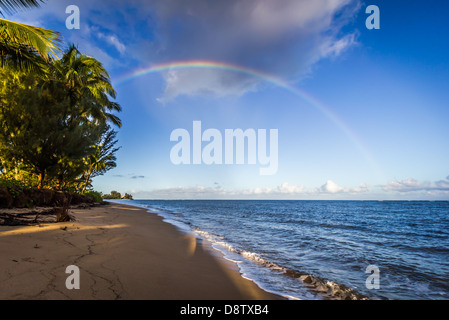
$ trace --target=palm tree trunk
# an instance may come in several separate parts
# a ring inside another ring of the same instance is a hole
[[[85,183],[82,189],[81,194],[85,194],[84,193],[86,189],[92,173],[92,169],[90,169],[85,181]]]
[[[43,187],[43,185],[45,177],[45,171],[41,171],[38,176],[38,189],[42,189]]]

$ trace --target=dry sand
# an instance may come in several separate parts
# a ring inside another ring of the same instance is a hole
[[[163,300],[196,299],[203,300],[278,299],[279,297],[264,291],[251,281],[243,278],[235,265],[214,254],[207,243],[197,241],[193,236],[184,234],[155,214],[148,213],[145,209],[115,203],[105,206],[99,206],[88,209],[71,209],[71,214],[76,218],[76,222],[20,227],[0,226],[0,299],[156,299]],[[80,289],[67,290],[65,283],[70,274],[64,273],[68,265],[76,265],[80,271]]]

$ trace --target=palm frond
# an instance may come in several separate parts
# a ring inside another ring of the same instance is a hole
[[[42,28],[31,26],[24,24],[3,19],[0,19],[0,41],[7,45],[8,44],[15,43],[28,46],[34,49],[39,54],[46,59],[50,59],[52,57],[56,57],[56,51],[60,51],[59,47],[62,41],[60,33],[58,32]]]
[[[47,66],[47,61],[37,54],[27,46],[19,44],[12,44],[6,45],[0,41],[0,67],[4,67],[9,68],[13,70],[19,70],[28,72],[43,76],[46,74]]]
[[[122,125],[121,119],[117,116],[111,113],[105,113],[106,116],[109,121],[115,125],[120,128]]]
[[[43,2],[42,0],[38,1],[39,0],[0,0],[0,14],[3,15],[3,12],[12,13],[16,12],[19,9],[26,9],[32,7],[37,7],[39,6],[39,2]]]

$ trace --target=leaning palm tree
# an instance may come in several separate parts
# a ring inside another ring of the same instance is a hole
[[[9,66],[17,69],[41,72],[46,62],[56,57],[56,52],[60,51],[61,37],[58,32],[28,25],[0,18],[0,66]],[[20,9],[39,6],[38,0],[0,0],[0,15],[3,16],[4,12],[12,13]]]

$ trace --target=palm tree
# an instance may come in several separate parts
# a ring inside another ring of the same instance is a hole
[[[111,129],[109,125],[106,125],[98,143],[95,147],[93,151],[85,160],[86,169],[83,175],[84,184],[81,190],[82,195],[88,186],[92,182],[92,178],[102,175],[106,172],[116,167],[116,158],[115,154],[121,147],[114,147],[119,140],[115,140],[117,132]]]
[[[96,121],[97,123],[104,124],[109,120],[120,128],[121,124],[120,119],[111,112],[116,111],[122,111],[119,104],[110,100],[110,98],[116,98],[116,93],[112,86],[108,72],[99,61],[92,57],[80,53],[74,45],[70,45],[69,49],[65,52],[62,58],[52,64],[51,78],[55,85],[63,85],[68,91],[68,96],[70,100],[70,108],[77,108],[80,115],[88,121]]]
[[[61,37],[58,32],[46,29],[36,27],[0,18],[0,66],[7,66],[23,70],[39,72],[43,71],[45,63],[55,57],[61,43]],[[3,16],[5,12],[12,13],[20,9],[39,6],[38,0],[0,0],[0,15]]]

